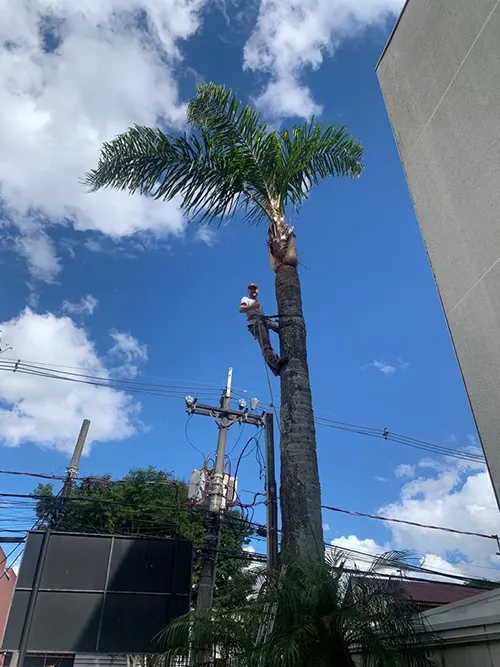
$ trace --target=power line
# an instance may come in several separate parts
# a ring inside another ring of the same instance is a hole
[[[55,379],[129,392],[165,397],[182,398],[185,393],[186,389],[181,387],[169,387],[165,385],[153,385],[130,380],[122,380],[115,378],[78,373],[73,373],[55,370],[49,367],[45,368],[26,364],[20,360],[18,362],[7,364],[2,360],[0,363],[0,370],[38,377],[42,377],[50,379]],[[208,393],[204,391],[204,396]]]
[[[161,384],[154,384],[131,380],[122,380],[110,377],[63,371],[58,371],[55,365],[26,362],[3,358],[0,362],[0,370],[7,372],[16,372],[29,375],[69,381],[118,390],[166,397],[181,398],[184,392],[191,389],[188,385],[184,386]],[[484,464],[484,459],[483,455],[446,447],[393,432],[386,428],[382,429],[347,423],[320,417],[315,417],[316,424],[344,431],[390,441],[431,453],[477,463]],[[262,402],[276,412],[276,406],[271,398],[271,403]]]
[[[382,429],[377,429],[323,419],[320,418],[315,420],[317,424],[339,430],[367,436],[394,442],[431,453],[473,462],[484,464],[484,458],[482,455],[450,448],[394,433],[393,433],[386,428]]]
[[[392,568],[397,571],[402,570],[417,573],[431,574],[466,583],[471,582],[471,577],[466,577],[435,570],[419,566],[414,566],[406,563],[401,566],[386,566],[388,570]],[[228,557],[240,558],[241,557],[248,560],[253,560],[259,562],[266,562],[267,555],[257,552],[252,553],[248,552],[238,553],[224,552],[220,549],[218,553],[226,553]],[[418,581],[426,581],[441,585],[446,585],[446,582],[436,582],[436,581],[418,577],[408,577],[406,576],[402,578]],[[344,568],[343,571],[349,574],[355,574],[359,575],[362,571],[358,568]],[[395,576],[390,574],[379,572],[374,572],[374,576],[382,578],[391,578]],[[347,551],[353,553],[361,553],[354,550],[338,547],[338,551]],[[482,587],[471,585],[470,588],[478,588],[478,590],[484,590]],[[373,555],[373,558],[378,558],[380,555]]]
[[[237,447],[240,441],[244,431],[245,427],[245,423],[243,422],[241,423],[240,424],[240,429],[239,433],[235,442],[231,448],[227,453],[227,456],[230,457],[231,455]]]
[[[20,549],[26,540],[28,531],[27,530],[23,542],[19,543],[10,553],[6,555],[0,563],[1,564],[5,563],[16,551],[16,550]],[[43,521],[47,516],[48,510],[46,510],[45,514],[38,518],[32,526],[30,530],[32,530],[42,525]],[[7,574],[7,569],[12,568],[19,559],[23,553],[21,550],[14,560],[10,565],[9,568],[5,568],[4,572],[0,575],[0,579]],[[62,489],[54,498],[61,498]],[[11,532],[8,530],[3,532]],[[12,532],[20,532],[18,530]]]
[[[202,456],[202,457],[205,462],[205,454],[198,448],[193,444],[189,437],[188,432],[188,427],[193,415],[191,413],[187,418],[184,429],[185,435],[186,440],[191,447]]]
[[[467,531],[446,527],[427,524],[406,520],[359,512],[357,511],[343,509],[330,506],[322,505],[322,509],[347,514],[353,516],[364,517],[389,522],[402,524],[429,529],[437,530],[457,534],[476,537],[496,540],[498,542],[499,538],[497,534],[491,535]]]
[[[435,530],[472,537],[476,537],[486,539],[492,539],[498,541],[499,537],[495,534],[488,534],[470,531],[466,531],[448,527],[426,524],[400,519],[339,508],[322,504],[322,509],[351,515],[389,522],[403,524],[422,528]],[[103,498],[90,497],[71,497],[67,500],[73,502],[86,502],[113,505],[146,511],[149,509],[159,513],[166,509],[178,509],[182,507],[186,509],[190,508],[199,511],[208,511],[200,506],[182,506],[179,504],[167,506],[163,504],[161,507],[153,506],[138,505],[121,501],[115,501]],[[54,500],[58,497],[50,496],[44,496],[33,494],[22,494],[0,493],[0,497],[5,497],[18,499],[49,500]],[[241,517],[241,521],[251,525],[252,523]],[[264,527],[262,524],[252,524],[259,527]],[[237,519],[233,515],[231,519]],[[10,532],[6,528],[4,532]],[[247,444],[252,440],[250,439]]]
[[[206,391],[208,390],[216,392],[220,391],[220,384],[200,382],[200,381],[183,380],[171,378],[149,376],[141,374],[141,377],[147,380],[162,380],[163,382],[159,384],[154,384],[152,386],[177,388],[183,392],[187,389],[200,388],[200,391]],[[2,363],[6,362],[14,366],[20,364],[37,368],[42,367],[48,369],[65,369],[78,371],[87,374],[90,372],[97,375],[102,379],[107,379],[110,377],[107,369],[93,369],[64,365],[26,360],[22,361],[14,358],[2,357]],[[170,384],[164,384],[166,380]]]
[[[209,510],[201,506],[187,504],[183,505],[180,503],[167,505],[163,504],[158,506],[130,503],[122,501],[116,501],[105,498],[97,498],[90,496],[86,497],[82,496],[74,496],[64,499],[64,502],[74,502],[93,503],[124,507],[143,512],[148,512],[162,516],[165,509],[183,509],[195,512],[208,512]],[[48,496],[33,494],[0,493],[0,497],[5,497],[17,499],[26,499],[39,501],[43,500],[52,501],[60,500],[58,496]],[[230,514],[225,514],[227,520],[236,520],[251,526],[253,524],[242,517],[241,518]],[[254,525],[261,527],[260,523]]]
[[[468,581],[472,578],[451,574],[447,572],[423,567],[424,566],[413,566],[409,564],[405,564],[405,569],[420,573],[429,574],[454,579],[460,581]],[[109,504],[136,509],[148,510],[148,506],[134,504],[122,502],[110,501],[106,499],[86,498],[73,498],[66,499],[75,502],[89,502]],[[224,518],[225,522],[243,524],[248,527],[256,530],[265,528],[265,525],[249,521],[243,518],[227,513]],[[352,553],[372,560],[380,556],[380,554],[373,554],[335,545],[325,542],[326,546],[342,552]],[[58,498],[57,496],[46,497],[29,494],[7,494],[1,493],[0,497],[31,498],[29,499],[39,500],[43,498],[54,500]],[[179,508],[179,505],[169,505],[171,506],[153,507],[149,506],[153,510],[152,517],[157,516],[164,516],[163,511],[168,508],[172,509]],[[473,536],[484,537],[492,539],[494,536],[457,531],[450,529],[451,532],[462,532],[466,535]],[[159,536],[155,534],[133,532],[131,535],[150,537]],[[207,511],[206,509],[198,506],[192,510],[203,513]],[[160,526],[159,524],[151,519],[151,522],[155,527],[156,532]],[[237,558],[247,558],[251,560],[251,557],[240,554]],[[172,523],[165,523],[165,527],[176,527]],[[258,560],[266,557],[262,554],[257,554]],[[443,527],[428,526],[442,531]],[[147,521],[145,517],[141,517],[141,522]],[[258,539],[258,535],[254,535],[252,539]],[[376,515],[368,515],[377,518]],[[326,509],[333,509],[327,506]],[[16,549],[21,546],[17,545]],[[339,508],[332,508],[335,510]]]
[[[424,567],[423,565],[416,566],[409,564],[405,564],[404,569],[415,572],[421,572],[425,574],[430,574],[450,578],[455,580],[468,582],[472,578],[459,575],[453,574],[442,571]],[[381,554],[373,554],[345,547],[341,547],[336,545],[330,545],[330,549],[332,547],[339,550],[370,558],[370,561],[364,561],[366,564],[381,556]],[[500,570],[493,568],[487,568],[489,569],[493,569],[500,575]],[[481,565],[476,567],[482,567]]]
[[[498,536],[494,534],[488,534],[471,531],[467,531],[449,527],[423,523],[368,513],[325,505],[322,505],[322,509],[359,517],[369,518],[386,522],[396,523],[468,536],[498,540]],[[79,477],[75,480],[90,482],[94,481],[103,484],[103,486],[115,484],[125,484],[178,485],[177,480],[161,480],[145,482],[138,480],[108,480],[97,477]],[[145,510],[148,506],[127,503],[89,496],[90,497],[71,497],[70,501],[102,503],[112,504]],[[4,470],[0,470],[0,474],[13,475],[24,475],[54,480],[64,480],[64,477],[39,473]],[[46,499],[53,500],[58,496],[46,496],[35,494],[18,494],[0,493],[0,497],[16,499],[32,499],[37,500]],[[260,432],[255,436],[250,437],[241,452],[235,472],[237,473],[240,460],[250,454],[252,450],[244,455],[247,446],[253,441],[258,442],[257,438]],[[160,508],[154,506],[154,510],[167,509],[163,504]],[[180,504],[170,506],[170,508],[179,508]],[[195,509],[202,509],[198,505]],[[255,495],[260,493],[252,491]]]

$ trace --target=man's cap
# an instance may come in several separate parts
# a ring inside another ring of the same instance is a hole
[[[258,288],[258,285],[256,283],[252,282],[251,281],[248,285],[249,290],[251,287]]]

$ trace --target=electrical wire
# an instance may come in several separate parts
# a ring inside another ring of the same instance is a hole
[[[240,441],[245,427],[245,423],[244,422],[240,424],[240,430],[236,440],[229,452],[227,452],[227,456],[230,457],[238,445]]]
[[[39,365],[27,364],[18,360],[5,365],[3,359],[0,363],[0,370],[18,372],[38,376],[82,382],[96,386],[104,386],[126,391],[137,391],[143,393],[151,393],[157,395],[178,397],[182,388],[177,386],[172,387],[153,385],[131,381],[113,380],[97,376],[61,372],[55,374],[52,367],[44,368]],[[320,425],[360,434],[372,437],[381,438],[436,454],[483,464],[484,460],[480,454],[452,449],[400,434],[391,432],[387,429],[377,429],[335,421],[320,417],[315,420]],[[496,536],[473,533],[437,526],[428,526],[412,522],[343,510],[326,507],[335,511],[341,511],[357,516],[365,516],[385,521],[391,521],[467,535],[492,539],[496,539]],[[269,406],[276,412],[276,407],[271,392],[271,402]],[[55,476],[46,478],[54,479]],[[442,576],[448,576],[444,572]],[[198,452],[203,453],[195,447]],[[93,502],[97,501],[89,498]]]
[[[65,499],[71,502],[91,502],[116,505],[133,509],[140,509],[147,512],[149,506],[139,505],[135,505],[130,503],[110,501],[106,499],[92,498],[73,498]],[[425,573],[448,578],[455,579],[461,581],[469,581],[471,577],[465,577],[448,573],[448,572],[417,566],[405,565],[405,569],[420,573]],[[230,513],[226,513],[225,518],[226,522],[241,525],[258,530],[265,528],[264,524],[256,523]],[[342,552],[352,553],[371,560],[364,562],[370,562],[381,554],[372,554],[368,552],[364,552],[325,543],[328,548],[333,548]],[[180,507],[172,504],[171,506],[151,507],[151,521],[157,532],[159,527],[158,522],[153,522],[153,516],[164,516],[164,510],[168,508],[175,509]],[[3,494],[2,492],[1,497],[29,498],[37,501],[45,497],[25,494]],[[451,532],[459,532],[471,536],[483,537],[491,539],[494,537],[489,535],[469,533],[464,531],[457,531],[450,529]],[[202,513],[208,511],[207,509],[200,507],[190,508]],[[173,527],[173,523],[165,523],[165,528]],[[141,523],[147,523],[146,517],[142,516]],[[152,534],[142,533],[143,536],[148,537],[155,536]],[[444,527],[438,527],[428,526],[441,530]],[[132,535],[141,535],[141,533],[133,532]],[[248,558],[248,556],[237,556],[239,557]],[[49,498],[53,500],[59,496]],[[18,544],[15,549],[21,548]],[[379,518],[375,514],[373,518]],[[327,505],[326,509],[330,509]],[[255,535],[252,539],[256,539]]]
[[[219,391],[219,386],[218,384],[195,381],[180,380],[171,378],[158,377],[142,375],[140,376],[146,380],[150,379],[168,381],[168,384],[163,383],[145,383],[138,381],[127,380],[128,383],[135,384],[145,384],[162,388],[170,388],[185,392],[190,390],[209,391]],[[56,369],[66,369],[80,371],[76,375],[89,377],[89,371],[100,379],[112,379],[104,368],[99,376],[99,370],[79,367],[31,361],[2,357],[0,362],[7,363],[17,368],[19,365],[39,369],[45,369],[49,370]],[[169,384],[171,383],[180,383],[178,384]]]
[[[321,505],[322,509],[347,514],[352,516],[363,517],[389,522],[403,524],[422,528],[442,531],[457,534],[476,537],[480,538],[491,539],[498,541],[499,539],[498,535],[491,535],[475,532],[465,531],[457,529],[446,527],[427,524],[406,520],[359,512],[351,510],[347,510],[329,506]]]
[[[245,451],[251,442],[255,442],[254,448],[260,444],[258,438],[261,436],[263,429],[261,428],[256,435],[252,435],[247,441],[242,450],[238,458],[236,466],[234,476],[236,480],[237,478],[239,469],[242,459],[251,454],[253,450],[251,450],[245,455]]]
[[[19,543],[15,548],[0,561],[0,564],[2,564],[9,560],[16,550],[20,549],[26,540],[29,531],[25,531],[26,533],[23,542]],[[30,530],[33,530],[42,525],[43,520],[47,517],[48,508],[44,516],[38,518],[32,526]],[[12,568],[22,555],[22,550],[16,557],[9,567],[4,569],[4,572],[0,576],[1,581],[2,577],[7,575],[8,569]],[[61,491],[53,498],[61,498]],[[3,532],[11,532],[4,529]],[[20,532],[18,530],[14,532]]]
[[[467,531],[449,527],[427,524],[406,520],[325,505],[321,505],[322,509],[354,516],[407,525],[485,539],[498,540],[498,536],[494,534],[488,534],[471,531]],[[68,501],[102,503],[144,510],[149,510],[147,506],[117,501],[89,496],[90,497],[71,497]],[[0,493],[0,497],[12,499],[30,499],[38,501],[45,498],[53,499],[58,496],[43,496],[35,494],[22,494]],[[258,438],[261,434],[262,430],[257,434],[248,439],[240,454],[236,465],[235,476],[237,476],[241,460],[251,454],[253,450],[245,454],[246,449],[252,441],[258,444]],[[22,473],[18,471],[9,471],[1,470],[0,474],[27,474],[31,476],[41,476],[45,478],[48,476],[37,473]],[[104,480],[103,484],[134,483],[134,480]],[[148,507],[157,511],[179,507],[179,504],[168,506],[164,505],[159,509],[153,505]],[[86,478],[76,478],[89,482],[93,481],[102,482],[101,478],[84,477]],[[153,483],[168,484],[176,485],[176,480],[162,480]],[[249,491],[256,497],[262,493]],[[4,529],[4,532],[17,532],[13,530]],[[54,476],[50,479],[59,479]],[[143,483],[137,480],[138,485]],[[247,507],[254,504],[246,504]]]
[[[314,420],[317,425],[324,426],[356,434],[378,438],[419,449],[431,453],[483,464],[485,463],[484,458],[481,453],[475,453],[471,451],[454,449],[419,439],[393,432],[386,428],[382,429],[343,422],[318,416]],[[260,401],[264,406],[274,410],[276,406],[265,401]],[[236,393],[246,396],[246,390],[240,391]]]
[[[49,367],[45,368],[27,364],[19,360],[14,363],[7,363],[3,360],[0,360],[0,370],[39,377],[62,380],[123,391],[167,397],[183,398],[186,389],[179,387],[170,387],[167,385],[155,385],[143,383],[132,380],[122,380],[118,378],[114,378],[80,373],[72,373],[64,371],[59,371]]]
[[[387,428],[379,429],[329,420],[322,418],[318,418],[314,421],[319,425],[330,427],[335,429],[378,438],[395,442],[433,453],[479,463],[484,463],[484,457],[480,454],[458,450],[438,445],[414,438],[391,432]]]
[[[64,371],[57,371],[55,365],[29,363],[18,360],[3,358],[0,361],[0,370],[7,372],[16,372],[30,375],[75,382],[124,391],[167,397],[180,398],[184,391],[189,391],[189,387],[180,387],[176,385],[169,385],[151,384],[130,380],[123,380],[84,373],[71,373]],[[389,431],[387,428],[381,429],[346,423],[322,417],[315,417],[316,424],[344,431],[390,441],[431,453],[477,463],[484,464],[484,457],[480,454],[450,448]],[[270,389],[271,403],[263,403],[275,412],[279,429],[279,417],[272,393],[272,387],[268,376]],[[237,394],[247,390],[235,390]]]
[[[190,414],[187,419],[185,425],[185,430],[184,428],[186,440],[191,447],[202,456],[204,461],[206,460],[206,457],[204,453],[198,448],[193,444],[189,437],[188,432],[188,427],[191,419],[193,415],[191,414]]]

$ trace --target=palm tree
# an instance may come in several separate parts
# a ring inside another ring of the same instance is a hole
[[[324,126],[313,120],[288,130],[270,130],[253,108],[240,102],[234,92],[220,85],[202,83],[188,106],[188,119],[192,132],[178,136],[164,133],[161,129],[135,126],[103,145],[97,167],[86,175],[85,182],[92,192],[107,187],[141,193],[163,201],[181,197],[181,208],[188,217],[202,223],[226,219],[239,211],[248,222],[268,224],[267,242],[271,265],[276,274],[276,294],[280,327],[280,354],[289,361],[281,373],[281,465],[282,549],[319,563],[324,555],[315,431],[306,349],[306,330],[303,313],[294,230],[284,219],[291,208],[298,211],[312,187],[328,176],[357,176],[361,174],[362,148],[343,127]]]
[[[200,661],[207,667],[207,661],[222,667],[365,667],[429,667],[435,664],[431,658],[436,639],[413,601],[406,596],[399,577],[385,577],[381,574],[388,569],[406,568],[407,560],[403,553],[389,552],[376,559],[367,572],[355,571],[347,567],[341,551],[327,555],[325,563],[317,564],[295,559],[275,578],[265,578],[258,593],[241,608],[232,612],[193,613],[175,620],[164,632],[161,641],[165,649],[166,665],[176,665],[175,661],[192,655],[201,656]]]

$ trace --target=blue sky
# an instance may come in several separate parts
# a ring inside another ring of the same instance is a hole
[[[0,139],[0,188],[3,232],[1,314],[4,342],[14,347],[2,357],[81,368],[144,381],[169,383],[214,401],[223,385],[228,366],[234,367],[234,386],[270,400],[264,365],[237,309],[249,280],[258,281],[266,312],[275,312],[273,277],[267,258],[264,229],[247,227],[237,220],[221,228],[198,229],[182,219],[175,202],[163,204],[115,192],[84,195],[77,179],[95,163],[99,144],[135,122],[153,125],[160,121],[175,130],[183,126],[185,105],[199,80],[213,80],[238,89],[243,99],[255,103],[272,125],[300,122],[313,111],[326,123],[345,124],[365,146],[365,172],[360,180],[327,182],[313,192],[299,216],[295,216],[308,339],[313,398],[318,415],[401,433],[458,449],[477,446],[475,429],[375,73],[375,66],[402,4],[400,0],[263,0],[256,2],[193,0],[84,0],[77,13],[69,0],[56,4],[23,0],[2,25],[0,112],[6,135]],[[186,478],[202,457],[186,442],[184,400],[121,393],[2,371],[0,378],[0,430],[2,468],[62,473],[83,416],[91,419],[91,447],[81,466],[82,474],[109,472],[118,478],[132,466],[155,464]],[[320,426],[316,427],[324,504],[490,533],[499,531],[497,511],[488,477],[480,466],[436,457],[393,443]],[[431,568],[493,576],[494,546],[490,542],[401,527],[391,528],[374,521],[325,512],[325,539],[374,553],[388,547],[415,549]],[[217,431],[210,420],[198,417],[189,421],[189,439],[207,454],[214,446]],[[240,489],[261,490],[257,463],[250,457],[241,470]],[[3,492],[31,492],[32,479],[2,476]],[[274,396],[279,397],[279,383],[272,378]],[[37,10],[46,18],[42,28],[38,22]],[[242,443],[252,434],[247,426]]]

